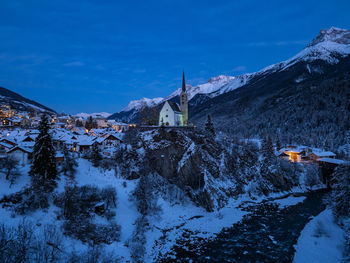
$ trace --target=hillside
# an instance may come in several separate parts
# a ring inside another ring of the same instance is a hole
[[[240,137],[257,137],[268,133],[285,143],[299,143],[335,149],[346,143],[346,136],[349,132],[350,123],[349,119],[350,113],[349,101],[350,93],[349,67],[350,63],[350,32],[333,29],[324,31],[301,52],[292,59],[269,67],[253,75],[245,85],[229,92],[210,98],[195,97],[190,103],[190,119],[200,125],[204,123],[208,114],[212,115],[217,128]]]
[[[178,101],[181,88],[179,88],[171,94],[165,98],[156,98],[152,99],[144,98],[137,100],[131,101],[126,108],[125,108],[120,112],[111,115],[108,119],[114,119],[118,121],[131,122],[139,122],[140,113],[144,110],[149,111],[150,108],[156,108],[158,111],[160,107],[166,100]],[[186,85],[189,100],[190,100],[197,95],[202,94],[208,95],[218,90],[232,81],[235,77],[220,75],[221,76],[214,77],[208,80],[208,82],[197,86]]]
[[[19,111],[39,111],[41,112],[46,111],[54,113],[55,111],[37,102],[24,97],[8,89],[1,87],[0,88],[0,104],[5,104],[11,106],[11,108],[16,110]]]
[[[348,104],[349,84],[348,78],[350,59],[350,31],[333,27],[329,29],[321,30],[319,35],[295,56],[287,60],[267,67],[257,72],[233,77],[220,76],[211,80],[218,84],[208,88],[210,82],[200,85],[198,90],[188,86],[189,96],[189,120],[202,127],[208,114],[212,115],[216,128],[239,137],[260,137],[265,134],[269,133],[273,135],[275,140],[279,140],[285,143],[303,143],[321,147],[330,147],[334,150],[346,143],[345,136],[349,130],[349,108]],[[124,111],[115,114],[110,117],[124,121],[137,121],[141,110],[134,108],[129,111]],[[178,90],[165,98],[177,101]],[[322,109],[315,113],[315,109]],[[331,138],[338,138],[332,142]]]

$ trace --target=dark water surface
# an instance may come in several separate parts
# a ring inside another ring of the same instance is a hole
[[[160,262],[281,262],[292,262],[295,251],[294,247],[300,234],[307,222],[309,222],[312,216],[318,215],[325,207],[322,200],[326,192],[324,189],[319,191],[303,194],[306,198],[303,202],[281,209],[275,203],[267,202],[250,205],[242,209],[249,212],[241,221],[229,228],[225,229],[212,240],[197,239],[194,241],[189,238],[193,233],[189,231],[183,233],[183,238],[177,241],[172,250],[167,255],[163,256]]]

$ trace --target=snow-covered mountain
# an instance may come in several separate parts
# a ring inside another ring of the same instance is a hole
[[[156,98],[152,99],[147,98],[143,98],[139,100],[134,100],[129,103],[123,110],[125,112],[133,110],[139,110],[145,107],[151,107],[155,106],[165,99],[158,97]]]
[[[108,118],[113,119],[117,119],[121,121],[134,121],[137,117],[140,110],[146,107],[154,107],[159,105],[165,101],[173,99],[177,97],[181,93],[181,88],[179,88],[171,94],[165,98],[158,97],[153,99],[145,98],[138,100],[134,100],[129,103],[121,112],[113,114]],[[191,100],[195,95],[200,94],[209,94],[215,92],[235,79],[235,77],[222,75],[212,78],[206,83],[195,86],[192,86],[188,84],[186,86],[187,91],[189,100]]]
[[[196,86],[186,85],[187,92],[188,96],[188,99],[191,100],[195,95],[200,94],[209,94],[214,92],[218,90],[235,79],[235,77],[222,75],[219,75],[219,76],[209,79],[207,83],[201,84]],[[168,100],[180,95],[181,92],[181,88],[179,88],[171,94],[165,99]]]
[[[13,109],[17,110],[18,111],[25,111],[46,112],[55,113],[55,111],[37,102],[24,97],[8,89],[1,87],[0,88],[0,104],[9,105]]]
[[[195,86],[188,85],[187,83],[186,87],[188,95],[188,99],[191,100],[195,95],[200,94],[208,94],[216,91],[228,83],[232,81],[236,77],[221,75],[212,78],[206,83]],[[127,112],[133,110],[139,110],[145,107],[153,107],[165,101],[173,98],[180,95],[181,91],[181,88],[178,89],[165,98],[166,99],[159,97],[151,99],[147,98],[143,98],[139,100],[134,100],[129,103],[121,112]]]
[[[320,34],[313,40],[300,52],[292,58],[265,68],[258,72],[241,76],[242,84],[235,79],[219,90],[207,97],[200,97],[196,96],[189,102],[189,112],[190,120],[198,126],[203,126],[209,114],[213,117],[216,129],[226,131],[239,137],[260,137],[267,133],[274,138],[283,138],[284,142],[292,141],[297,144],[306,144],[329,149],[329,141],[336,148],[346,143],[344,132],[350,126],[349,111],[350,57],[350,31],[336,28],[331,28],[327,30],[321,30]]]
[[[335,28],[337,27],[332,27],[329,29],[325,29],[321,30],[319,35],[314,39],[301,51],[293,57],[285,61],[269,66],[258,72],[259,73],[277,71],[284,70],[301,61],[306,62],[312,62],[318,60],[322,60],[330,64],[335,64],[339,62],[339,59],[344,57],[350,54],[350,31],[345,29]]]
[[[349,30],[332,27],[329,29],[325,29],[321,30],[319,35],[314,39],[300,52],[291,58],[285,61],[268,66],[259,71],[254,73],[250,73],[234,77],[229,83],[213,93],[212,93],[210,97],[214,97],[236,89],[246,84],[254,77],[271,73],[285,70],[299,62],[313,62],[318,60],[322,60],[330,64],[334,64],[338,63],[340,58],[347,57],[350,53],[350,32]],[[315,71],[319,71],[318,67],[313,69],[308,64],[307,68],[308,72]]]
[[[98,117],[102,117],[107,118],[112,114],[105,112],[102,112],[98,113],[79,113],[75,115],[75,116],[79,118],[86,119],[90,117],[90,116],[94,118]]]
[[[253,73],[249,73],[233,77],[221,75],[212,78],[206,83],[194,87],[190,85],[186,85],[190,102],[190,106],[196,106],[216,97],[227,93],[247,85],[254,83],[258,80],[260,81],[267,76],[273,75],[275,73],[280,73],[290,71],[292,72],[291,68],[297,64],[303,63],[303,69],[298,71],[301,74],[291,77],[295,83],[299,83],[307,79],[313,73],[320,75],[325,70],[323,66],[319,65],[321,61],[325,65],[335,65],[343,58],[350,54],[350,32],[349,30],[332,27],[329,29],[324,29],[320,31],[319,35],[310,42],[306,47],[293,57],[285,61],[268,66],[257,72]],[[153,99],[143,99],[136,101],[132,101],[122,112],[111,115],[110,118],[117,119],[121,116],[123,121],[135,121],[138,115],[139,110],[146,106],[150,107],[158,105],[166,100],[175,99],[181,93],[181,87],[164,99],[159,98]]]

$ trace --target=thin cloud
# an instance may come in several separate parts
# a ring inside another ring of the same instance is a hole
[[[283,41],[265,42],[252,42],[247,44],[247,46],[252,47],[257,47],[280,46],[300,45],[305,45],[309,42],[305,40],[298,40],[296,41]]]
[[[233,67],[233,71],[238,71],[243,72],[241,71],[246,71],[247,67],[246,69],[246,66],[244,66],[240,65],[242,66],[238,66],[234,68]]]
[[[63,64],[63,66],[68,67],[80,66],[84,66],[85,64],[83,62],[79,61],[74,61],[67,63]]]

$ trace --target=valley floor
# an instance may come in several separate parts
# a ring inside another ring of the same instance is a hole
[[[308,211],[297,207],[302,207],[308,196],[285,196],[279,199],[277,193],[268,201],[260,199],[252,201],[249,196],[244,196],[237,200],[232,199],[222,210],[209,213],[199,207],[194,206],[191,202],[179,203],[174,203],[159,198],[158,204],[161,208],[158,213],[149,217],[149,226],[145,233],[146,241],[144,262],[162,261],[167,262],[177,259],[188,261],[200,258],[202,262],[212,262],[214,258],[220,259],[221,255],[226,255],[226,259],[235,258],[236,254],[232,254],[232,244],[239,245],[238,239],[244,236],[248,240],[255,236],[254,242],[266,239],[259,248],[264,255],[264,246],[270,250],[280,242],[280,229],[273,227],[292,215],[284,212],[303,214],[299,217],[307,221],[301,221],[294,232],[290,224],[290,231],[295,239],[294,245],[299,237],[296,249],[295,262],[301,262],[305,258],[314,258],[318,250],[324,250],[328,246],[334,252],[327,254],[335,260],[340,258],[341,238],[341,233],[331,221],[329,209],[319,214],[323,210],[320,205]],[[116,221],[121,227],[121,240],[105,246],[106,251],[118,255],[122,262],[131,261],[131,247],[132,238],[135,232],[135,222],[140,215],[137,210],[136,203],[132,193],[136,186],[137,180],[126,180],[116,175],[114,170],[108,171],[93,167],[90,162],[84,159],[78,159],[79,165],[76,180],[78,185],[95,185],[101,188],[109,186],[115,187],[117,191]],[[14,214],[6,208],[0,208],[0,223],[9,226],[16,226],[25,220],[35,226],[38,234],[42,233],[44,225],[51,224],[61,227],[63,222],[57,219],[58,208],[52,204],[47,211],[38,211],[24,217]],[[4,195],[16,192],[29,183],[29,178],[25,175],[19,178],[15,185],[10,187],[4,176],[0,174],[0,199]],[[62,249],[68,252],[86,250],[88,246],[77,240],[65,236]],[[312,231],[318,225],[317,220],[322,220],[329,236],[314,237]],[[246,255],[255,250],[254,254],[259,253],[257,246],[249,247],[249,241],[240,247],[240,255]],[[64,176],[62,176],[56,191],[62,192],[66,183]],[[320,214],[315,218],[301,231],[311,215],[314,216]],[[23,174],[27,173],[29,166],[20,168]],[[287,247],[288,259],[293,258],[293,254]],[[205,252],[205,248],[213,249],[210,253]],[[95,221],[104,220],[96,216]],[[291,222],[286,221],[285,227]],[[236,229],[233,235],[232,229]],[[274,224],[268,225],[275,220]],[[214,244],[220,239],[219,243]]]

